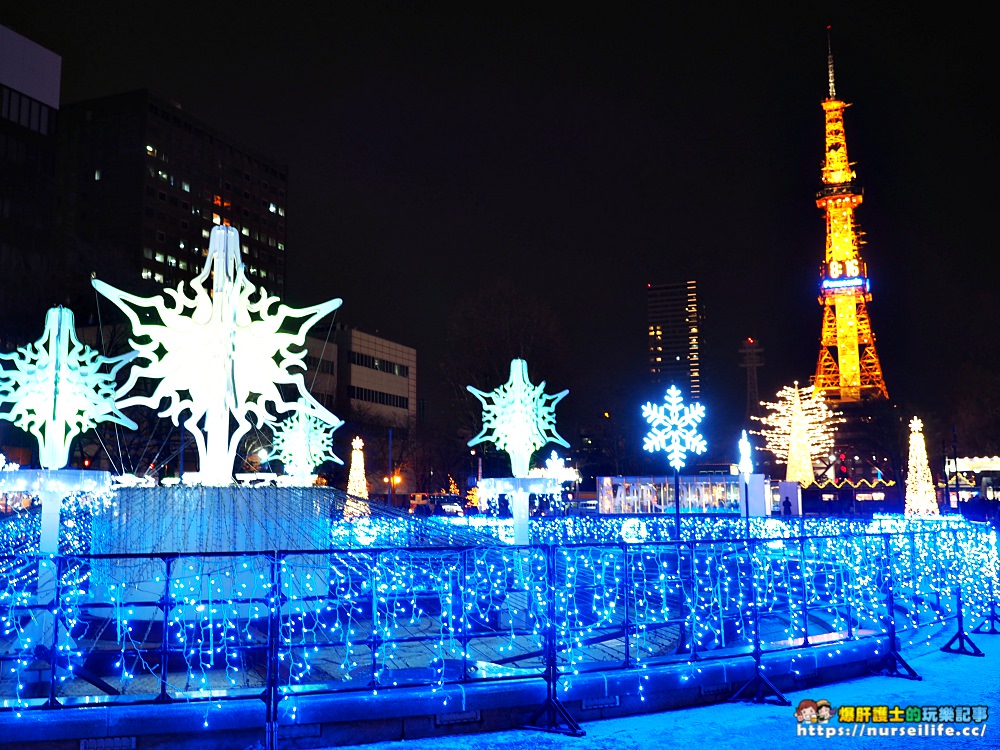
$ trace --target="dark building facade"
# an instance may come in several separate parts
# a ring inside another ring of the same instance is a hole
[[[695,280],[673,283],[647,284],[648,360],[648,370],[652,384],[675,385],[692,401],[700,400],[701,380],[701,316]]]
[[[285,286],[287,167],[228,139],[171,103],[142,90],[66,105],[61,112],[59,190],[60,199],[59,230],[67,247],[68,273],[86,285],[75,289],[74,310],[92,310],[93,291],[88,288],[92,274],[122,289],[148,293],[158,287],[172,287],[201,273],[213,225],[231,225],[240,232],[243,258],[249,281],[282,298]]]
[[[60,94],[61,58],[54,53],[0,25],[0,338],[8,347],[42,332],[44,310],[60,301],[52,280],[60,265],[52,252],[52,230],[55,208],[56,129]]]

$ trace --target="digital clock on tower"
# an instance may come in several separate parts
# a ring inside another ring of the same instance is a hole
[[[828,271],[827,275],[829,279],[854,278],[860,276],[860,264],[858,259],[855,258],[844,261],[838,260],[833,260],[828,263]]]

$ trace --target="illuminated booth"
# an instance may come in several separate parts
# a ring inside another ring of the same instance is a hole
[[[600,476],[596,478],[598,512],[604,514],[650,514],[674,512],[675,505],[673,480],[672,476]],[[682,513],[704,514],[709,513],[740,513],[741,481],[740,474],[712,474],[681,475],[679,479],[680,509]]]

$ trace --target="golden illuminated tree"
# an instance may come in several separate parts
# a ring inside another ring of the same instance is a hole
[[[813,460],[829,453],[833,447],[836,425],[844,421],[841,413],[829,408],[822,393],[813,386],[801,388],[796,380],[792,386],[786,386],[778,392],[776,402],[760,402],[769,411],[764,417],[751,416],[762,424],[762,430],[751,432],[766,439],[764,449],[772,452],[778,462],[787,464],[786,479],[805,485],[814,481]]]
[[[352,451],[348,482],[347,493],[352,496],[362,499],[369,499],[368,486],[365,471],[365,466],[363,450],[364,444],[360,437],[355,437],[352,443]]]
[[[939,512],[926,450],[925,439],[922,429],[922,421],[915,416],[909,423],[910,431],[908,465],[906,484],[904,514],[912,515],[936,516]]]

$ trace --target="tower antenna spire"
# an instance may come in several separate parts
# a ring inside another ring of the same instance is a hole
[[[832,55],[831,32],[831,26],[827,24],[828,60],[828,73],[829,99],[836,99],[833,55]]]

